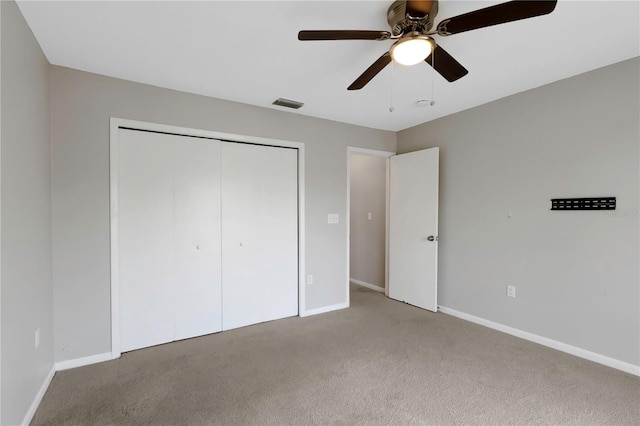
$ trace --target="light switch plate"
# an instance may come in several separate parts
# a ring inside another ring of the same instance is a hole
[[[335,214],[328,214],[327,224],[338,224],[339,222],[339,214],[337,213],[333,213]]]

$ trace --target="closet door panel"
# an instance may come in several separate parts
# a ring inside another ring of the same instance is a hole
[[[222,213],[222,247],[223,329],[227,330],[274,319],[297,315],[298,311],[297,276],[298,265],[297,250],[297,151],[292,149],[222,142],[221,151],[222,171],[221,175]]]
[[[119,201],[119,275],[121,348],[123,352],[214,332],[221,330],[220,215],[220,141],[129,130],[120,130],[118,195]]]
[[[262,321],[268,321],[298,315],[298,214],[297,185],[297,150],[282,148],[273,148],[273,150],[260,156],[264,162],[265,175],[269,177],[272,190],[261,191],[262,216],[261,229],[261,243],[264,256],[263,273],[264,278],[262,296],[263,300],[262,311]]]
[[[220,206],[220,141],[182,137],[177,137],[174,155],[174,220],[176,280],[174,284],[175,322],[175,340],[183,339],[222,331],[221,289]]]
[[[261,306],[262,298],[259,292],[260,273],[262,261],[260,254],[259,237],[261,230],[257,223],[258,215],[255,209],[255,197],[259,195],[261,173],[251,167],[256,160],[253,150],[256,146],[223,142],[221,146],[221,189],[222,211],[222,289],[223,331],[262,322]]]
[[[120,329],[121,347],[122,352],[174,341],[174,318],[173,285],[175,278],[175,262],[173,254],[174,241],[173,232],[173,205],[172,174],[166,171],[172,169],[173,154],[172,143],[168,137],[158,138],[157,134],[120,130],[119,159],[119,216],[119,261]]]

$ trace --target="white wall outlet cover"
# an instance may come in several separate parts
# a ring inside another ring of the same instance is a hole
[[[372,212],[368,212],[367,217],[368,220],[372,220]]]
[[[515,298],[516,296],[516,290],[515,286],[513,286],[509,285],[508,287],[507,285],[507,296],[510,297]]]
[[[338,213],[334,213],[332,214],[328,214],[328,216],[327,220],[328,224],[335,224],[339,223],[339,215]]]
[[[307,285],[312,285],[313,283],[313,275],[309,274],[307,277]]]

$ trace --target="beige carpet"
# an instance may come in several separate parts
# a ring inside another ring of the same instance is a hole
[[[640,378],[442,314],[430,313],[386,298],[380,294],[356,286],[352,291],[352,308],[307,318],[292,318],[127,353],[117,360],[57,373],[33,420],[33,425],[90,424],[202,425],[211,424],[459,424],[640,424]]]

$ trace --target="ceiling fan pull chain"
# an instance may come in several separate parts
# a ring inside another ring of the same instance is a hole
[[[435,48],[432,49],[431,58],[431,100],[429,104],[430,106],[434,106],[435,104],[434,82],[435,76],[435,69],[434,65],[435,61]]]
[[[393,80],[395,66],[392,60],[391,64],[390,93],[390,103],[389,112],[393,113],[395,109],[393,105],[394,105],[393,92]]]

